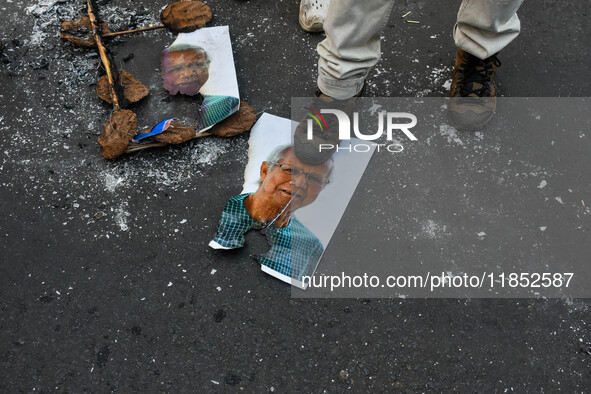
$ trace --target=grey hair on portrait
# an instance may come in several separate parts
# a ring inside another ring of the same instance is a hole
[[[272,170],[276,163],[283,159],[286,155],[288,151],[294,149],[293,145],[280,145],[273,150],[268,156],[266,160],[269,170]],[[331,165],[330,170],[327,176],[329,181],[332,181],[332,175],[334,167],[334,160],[332,156],[327,160]]]
[[[178,52],[188,50],[192,50],[196,52],[201,53],[204,55],[208,62],[208,65],[211,60],[208,53],[206,52],[204,48],[197,46],[189,44],[183,43],[179,44],[173,45],[167,48],[162,52],[161,59],[164,59],[165,55],[172,52]]]
[[[268,163],[270,169],[276,162],[277,162],[284,158],[289,150],[293,149],[293,145],[281,145],[277,147],[270,153],[265,161]]]

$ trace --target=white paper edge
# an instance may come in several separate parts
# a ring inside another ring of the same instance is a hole
[[[202,87],[200,91],[203,95],[214,95],[235,97],[240,99],[236,72],[229,30],[229,26],[218,26],[214,27],[202,28],[190,33],[179,33],[172,45],[179,44],[199,44],[203,43],[204,49],[209,53],[214,53],[220,56],[213,58],[210,67],[210,78]],[[217,43],[217,46],[207,45]],[[222,42],[227,45],[219,45]]]
[[[211,240],[209,244],[209,247],[220,250],[228,250],[235,249],[237,248],[227,247],[223,246],[213,240]]]
[[[266,273],[282,281],[297,287],[303,290],[306,290],[307,286],[302,282],[285,275],[274,270],[265,265],[261,264],[261,270]]]

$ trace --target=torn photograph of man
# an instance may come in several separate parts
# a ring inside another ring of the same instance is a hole
[[[200,92],[201,88],[209,79],[209,67],[211,60],[206,51],[201,47],[188,44],[177,44],[171,46],[163,51],[161,58],[161,70],[164,88],[172,95],[179,93],[185,95],[192,96],[196,95]]]
[[[312,165],[301,162],[295,155],[291,145],[277,147],[260,166],[260,185],[254,193],[245,193],[232,198],[225,205],[216,235],[209,246],[216,249],[232,249],[244,246],[244,234],[251,229],[262,230],[268,237],[271,247],[267,253],[257,257],[261,264],[288,277],[298,280],[309,271],[310,267],[315,268],[324,250],[323,246],[319,239],[294,216],[295,211],[313,203],[325,187],[329,183],[334,164],[333,159],[317,165]]]

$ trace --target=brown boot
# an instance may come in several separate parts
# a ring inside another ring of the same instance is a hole
[[[479,131],[492,119],[496,108],[497,98],[497,90],[494,79],[495,73],[501,64],[495,54],[482,60],[458,48],[456,57],[453,78],[450,90],[450,100],[448,106],[448,119],[456,129],[466,131]]]
[[[339,137],[339,128],[337,120],[335,116],[331,114],[323,117],[319,112],[323,109],[337,109],[346,113],[350,118],[356,106],[356,99],[363,94],[365,85],[358,94],[351,98],[343,100],[339,100],[323,94],[318,87],[310,104],[305,108],[310,111],[307,116],[314,116],[318,119],[312,123],[312,139],[308,139],[307,121],[308,117],[300,121],[295,131],[293,139],[294,145],[294,152],[298,159],[306,163],[316,165],[324,162],[330,158],[335,152],[340,142]]]

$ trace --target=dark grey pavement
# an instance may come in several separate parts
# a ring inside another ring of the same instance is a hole
[[[112,110],[95,96],[94,84],[100,75],[98,55],[59,40],[59,21],[85,15],[84,1],[40,0],[28,3],[2,2],[0,69],[0,201],[2,213],[0,232],[0,392],[8,392],[255,392],[588,392],[591,385],[591,336],[588,299],[292,299],[289,286],[261,272],[252,256],[266,247],[264,238],[249,233],[250,248],[219,253],[207,247],[226,199],[239,193],[247,157],[248,134],[226,140],[211,138],[107,161],[102,160],[96,140]],[[338,235],[341,240],[364,231],[356,225],[373,206],[368,200],[381,198],[371,185],[378,180],[393,178],[401,185],[422,185],[407,192],[419,201],[391,213],[383,209],[371,231],[396,228],[393,222],[425,224],[421,202],[449,213],[458,202],[448,205],[428,189],[429,180],[446,181],[453,187],[474,192],[459,176],[470,176],[470,162],[479,171],[496,169],[478,161],[479,146],[487,157],[519,155],[517,171],[530,174],[540,168],[556,178],[544,191],[552,205],[542,198],[532,201],[525,215],[534,219],[542,211],[548,227],[570,220],[577,241],[563,244],[580,252],[589,247],[590,213],[578,200],[590,203],[589,129],[573,138],[546,126],[540,138],[512,138],[506,134],[458,136],[446,129],[437,131],[410,156],[398,156],[389,171],[385,155],[374,161],[377,171],[362,181]],[[315,46],[323,37],[302,32],[297,22],[298,1],[221,0],[210,3],[215,16],[210,25],[230,25],[241,95],[258,110],[289,118],[291,96],[308,96],[315,88]],[[503,64],[498,75],[502,95],[510,97],[589,97],[589,2],[526,1],[520,11],[523,34],[499,55]],[[459,2],[399,1],[384,34],[383,59],[369,78],[368,96],[444,96],[455,52],[451,30]],[[157,72],[159,52],[175,38],[171,33],[158,30],[116,40],[109,45],[118,65],[135,75],[152,90],[148,101],[133,107],[143,127],[165,97]],[[106,1],[99,1],[114,31],[156,22],[165,1]],[[408,160],[419,160],[422,152],[438,154],[435,165],[410,166]],[[528,167],[527,147],[537,152],[536,168]],[[405,24],[400,16],[409,11],[420,24]],[[409,247],[403,233],[396,234],[402,247]],[[549,149],[551,141],[562,143],[558,152]],[[511,201],[511,195],[500,193],[499,201]],[[497,183],[506,167],[490,178]],[[532,176],[527,181],[535,187],[540,179]],[[561,195],[565,207],[552,199]],[[326,256],[339,256],[329,248]]]

